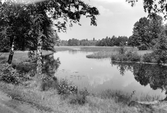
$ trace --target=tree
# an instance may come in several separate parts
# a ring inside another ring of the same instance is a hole
[[[149,34],[151,41],[152,39],[151,44],[152,48],[156,43],[156,39],[158,39],[160,34],[163,29],[162,20],[163,20],[162,17],[156,14],[153,15],[155,16],[150,17],[149,30]]]
[[[13,4],[10,2],[2,4],[0,1],[0,7],[1,5],[0,12],[0,17],[1,15],[0,24],[1,22],[0,30],[1,30],[0,32],[3,39],[3,41],[9,42],[10,43],[9,47],[10,45],[10,52],[8,60],[8,63],[11,63],[12,61],[13,56],[14,52],[14,45],[15,40],[16,40],[22,36],[24,36],[21,34],[24,34],[23,30],[25,25],[23,19],[22,17],[21,19],[23,12],[24,14],[24,10],[21,5],[17,5]],[[19,42],[18,40],[17,44],[19,43],[21,44],[20,40]],[[8,39],[9,41],[6,40]]]
[[[134,24],[133,33],[132,37],[133,37],[136,42],[135,44],[137,44],[134,46],[138,46],[138,47],[142,45],[143,43],[147,48],[150,47],[150,38],[148,33],[149,29],[149,20],[145,17],[141,18],[140,17],[139,21],[138,21]]]
[[[167,63],[167,35],[165,30],[163,30],[160,35],[157,41],[155,46],[155,50],[153,51],[153,55],[155,55],[157,59],[157,61],[159,64],[166,63]]]
[[[159,36],[161,32],[162,28],[162,17],[156,14],[154,14],[154,16],[147,19],[146,17],[140,18],[139,21],[137,21],[134,25],[133,32],[132,36],[131,36],[129,41],[132,41],[128,43],[132,45],[132,46],[136,46],[140,48],[138,49],[148,49],[153,48],[156,42],[156,40]]]
[[[143,7],[146,13],[147,12],[148,12],[148,16],[150,17],[154,17],[154,14],[160,13],[164,15],[164,19],[165,18],[167,17],[167,5],[166,0],[143,0]],[[139,1],[137,0],[127,0],[126,1],[126,2],[130,3],[133,7],[135,3]]]
[[[28,42],[29,47],[34,47],[37,51],[37,76],[38,80],[42,72],[42,55],[41,51],[43,43],[45,39],[49,39],[50,40],[52,35],[55,31],[50,28],[53,27],[53,26],[57,28],[57,31],[61,31],[65,32],[67,27],[68,22],[69,22],[71,26],[73,23],[79,23],[82,15],[88,17],[91,21],[91,25],[97,25],[96,22],[96,17],[99,13],[99,12],[96,7],[92,7],[89,5],[79,0],[46,0],[48,1],[43,1],[35,3],[25,4],[15,4],[18,2],[11,2],[13,1],[6,2],[2,4],[2,0],[0,3],[2,7],[1,7],[0,11],[3,12],[1,18],[0,23],[5,23],[3,24],[6,29],[7,26],[8,30],[6,31],[10,31],[10,33],[6,33],[10,38],[11,47],[11,51],[9,57],[8,63],[11,63],[14,52],[14,46],[16,42],[19,46],[21,44],[18,42],[19,36],[16,34],[18,33],[18,29],[23,29],[23,23],[19,20],[25,20],[24,21],[27,25],[26,26],[26,30],[23,35],[24,41]],[[25,21],[27,18],[29,20]]]
[[[69,39],[68,42],[68,46],[79,46],[80,44],[79,40],[77,39],[71,38],[73,39]]]

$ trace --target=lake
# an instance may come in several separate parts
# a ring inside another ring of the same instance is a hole
[[[55,74],[56,77],[60,78],[67,79],[80,88],[87,88],[88,91],[94,93],[101,93],[101,92],[109,89],[114,90],[125,91],[123,92],[131,93],[135,91],[136,96],[147,95],[156,96],[160,96],[161,98],[165,98],[165,94],[167,82],[164,79],[167,74],[167,72],[161,70],[167,70],[166,67],[161,67],[156,65],[152,66],[153,65],[132,64],[125,64],[113,63],[112,64],[111,59],[90,59],[86,58],[86,55],[91,54],[92,54],[92,52],[72,51],[62,51],[54,54],[54,58],[58,58],[58,56],[61,63],[58,69]]]

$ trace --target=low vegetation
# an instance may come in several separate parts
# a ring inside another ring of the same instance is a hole
[[[116,52],[112,51],[113,52],[99,51],[101,52],[96,52],[92,54],[85,56],[88,58],[93,58],[98,59],[105,58],[109,58],[114,54],[116,54]]]
[[[125,61],[140,62],[141,58],[141,56],[137,54],[137,51],[133,50],[128,50],[124,47],[121,47],[118,51],[118,53],[114,55],[111,56],[112,61],[121,61],[119,62]]]

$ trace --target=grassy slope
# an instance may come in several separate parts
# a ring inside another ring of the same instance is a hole
[[[2,83],[0,83],[0,90],[6,93],[11,97],[13,101],[17,101],[22,102],[22,107],[24,107],[23,105],[30,105],[42,113],[49,113],[53,112],[58,113],[165,113],[165,109],[163,108],[159,109],[158,107],[154,107],[150,106],[149,107],[140,105],[133,106],[129,106],[121,103],[115,102],[114,99],[103,99],[99,97],[93,96],[88,96],[87,99],[87,103],[83,105],[73,104],[71,104],[70,105],[68,97],[67,99],[63,99],[60,95],[57,95],[57,92],[52,90],[53,91],[42,92],[38,90],[31,88],[27,88],[20,86],[15,86],[9,85]],[[30,112],[25,112],[28,113],[32,113]],[[23,108],[21,109],[26,109],[24,108]]]

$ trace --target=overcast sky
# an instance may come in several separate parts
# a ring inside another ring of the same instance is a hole
[[[66,33],[59,33],[59,36],[61,40],[67,40],[72,38],[81,39],[94,39],[92,38],[100,39],[104,38],[107,36],[112,37],[113,35],[118,36],[130,36],[132,33],[133,26],[136,21],[137,21],[142,17],[147,16],[147,13],[144,12],[142,0],[139,0],[134,7],[130,7],[132,6],[125,1],[127,0],[82,0],[98,8],[100,14],[101,15],[97,16],[97,26],[90,26],[90,20],[87,18],[82,17],[81,22],[82,26],[76,25],[70,28],[68,28]]]

